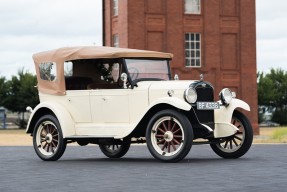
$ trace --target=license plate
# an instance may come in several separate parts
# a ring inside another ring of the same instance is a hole
[[[210,110],[219,109],[220,107],[220,106],[219,102],[197,102],[197,109],[200,110]]]

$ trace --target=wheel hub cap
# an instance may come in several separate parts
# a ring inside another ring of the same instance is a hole
[[[173,139],[173,133],[171,131],[167,131],[164,135],[164,139],[168,142],[172,141]]]
[[[45,138],[47,142],[47,143],[51,143],[52,141],[52,135],[49,133],[48,133]]]

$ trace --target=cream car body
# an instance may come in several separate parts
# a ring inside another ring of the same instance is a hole
[[[50,109],[58,118],[62,127],[68,128],[63,130],[63,134],[64,138],[81,137],[104,137],[123,138],[129,135],[148,111],[153,107],[160,104],[167,104],[182,110],[189,111],[192,107],[183,99],[183,93],[188,86],[193,82],[191,81],[148,82],[142,82],[134,89],[106,90],[87,90],[67,91],[65,96],[53,96],[45,94],[40,94],[41,102],[33,111],[31,118],[36,111],[42,108]],[[215,125],[214,134],[215,138],[227,137],[232,135],[239,129],[230,123],[233,112],[236,108],[241,108],[245,110],[250,111],[249,105],[243,101],[234,98],[228,106],[221,106],[219,110],[215,110]],[[168,96],[168,91],[173,91],[173,96]],[[202,124],[210,129],[208,125]],[[100,110],[95,110],[99,108],[103,108]]]
[[[146,141],[151,152],[155,157],[164,161],[175,162],[180,160],[189,152],[193,139],[195,144],[197,139],[204,139],[208,141],[199,143],[212,145],[223,151],[222,157],[226,154],[240,157],[250,148],[250,124],[242,113],[234,117],[235,110],[239,108],[249,111],[250,107],[243,101],[231,97],[230,89],[225,89],[221,92],[219,101],[213,101],[214,90],[211,84],[202,80],[172,80],[169,65],[172,55],[167,53],[148,51],[102,47],[75,47],[59,49],[40,53],[33,56],[36,68],[40,103],[37,107],[33,109],[28,124],[26,132],[32,134],[35,151],[42,160],[56,160],[61,157],[67,143],[72,142],[78,142],[81,146],[91,143],[100,145],[102,151],[109,157],[119,157],[125,154],[131,142]],[[121,146],[117,152],[112,150],[107,146],[117,146]],[[243,152],[238,153],[235,149],[241,150],[241,145],[247,145]],[[245,135],[245,126],[249,132]],[[248,143],[244,144],[247,136]],[[240,124],[234,124],[238,120]],[[233,149],[231,141],[235,145]],[[240,137],[235,135],[240,133]],[[225,142],[224,146],[220,145]]]

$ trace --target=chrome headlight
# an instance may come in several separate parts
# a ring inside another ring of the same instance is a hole
[[[226,88],[224,88],[219,94],[219,96],[222,102],[222,104],[227,105],[229,105],[232,99],[234,94],[232,93],[230,89]]]
[[[187,89],[186,89],[184,93],[184,96],[187,102],[191,104],[191,103],[195,103],[197,100],[197,93],[195,89],[191,87]]]

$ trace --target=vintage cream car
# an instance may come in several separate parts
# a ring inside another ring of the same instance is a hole
[[[101,150],[109,158],[119,158],[125,155],[129,149],[131,143],[146,143],[149,150],[155,158],[165,162],[176,162],[181,160],[187,155],[194,144],[209,144],[216,154],[224,158],[239,158],[247,152],[252,144],[253,136],[252,128],[247,118],[237,108],[250,111],[249,105],[242,101],[235,98],[235,94],[226,88],[219,93],[220,101],[214,101],[214,89],[212,85],[201,78],[200,80],[172,80],[169,63],[173,54],[141,50],[90,46],[92,47],[76,47],[64,48],[33,54],[37,75],[40,104],[32,109],[26,132],[33,136],[33,145],[37,154],[42,160],[51,161],[58,160],[63,154],[68,143],[76,142],[82,146],[89,144],[98,144]]]

